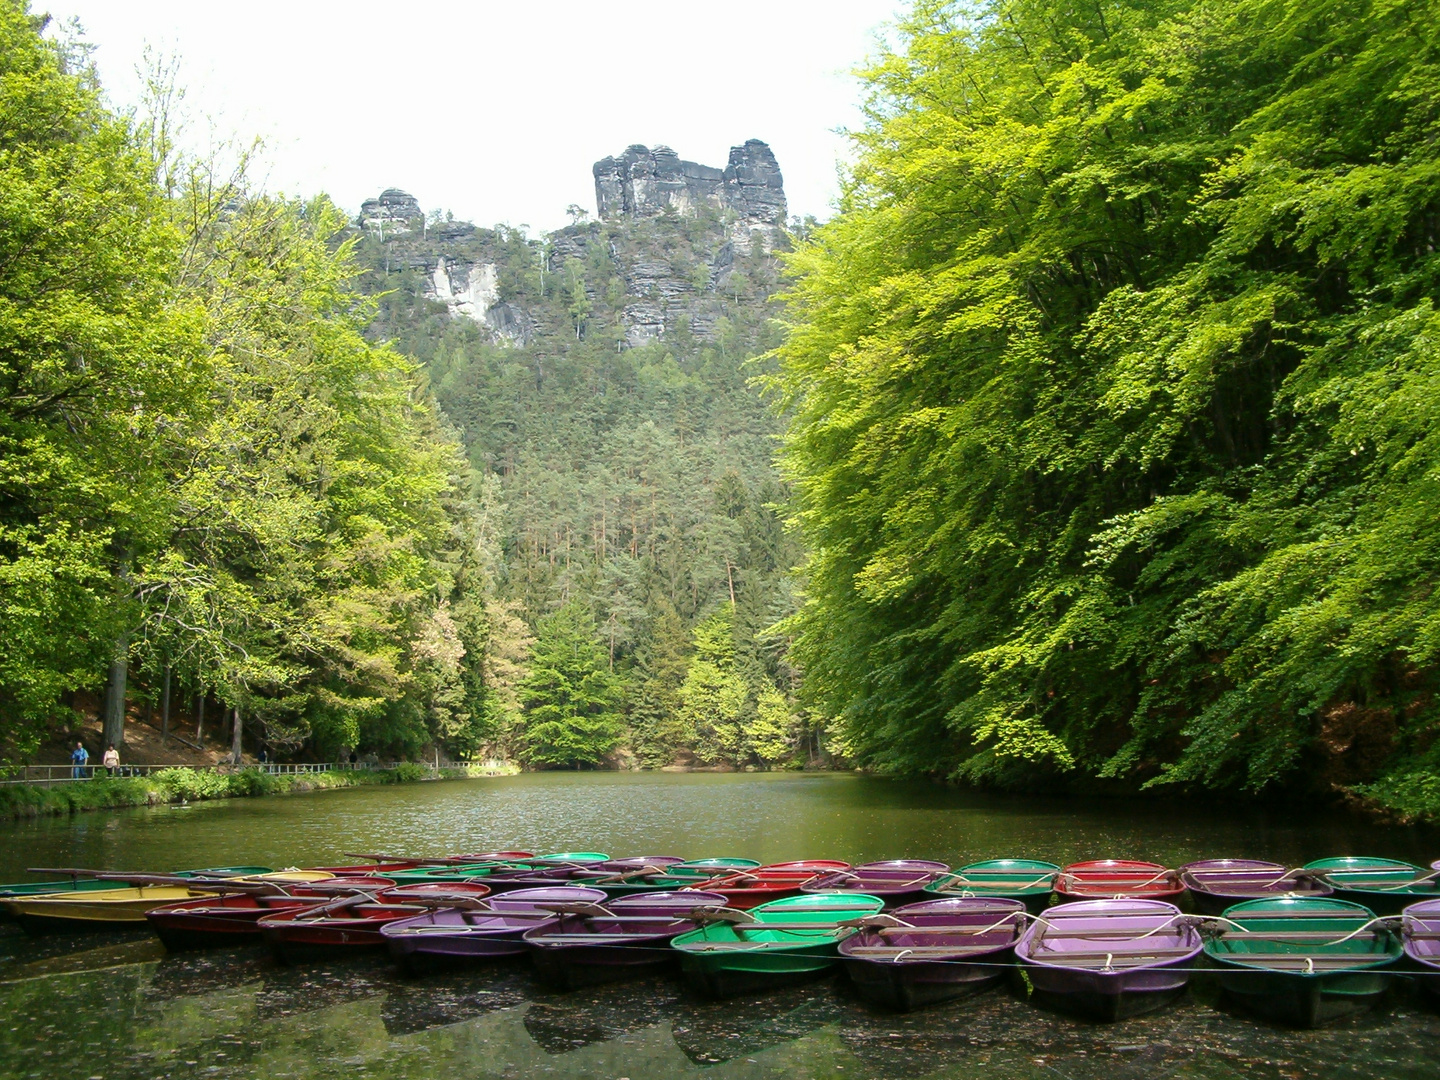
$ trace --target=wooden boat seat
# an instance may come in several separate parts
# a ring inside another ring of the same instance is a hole
[[[1146,965],[1162,960],[1183,958],[1198,952],[1194,947],[1186,948],[1161,948],[1139,952],[1118,952],[1096,951],[1056,952],[1033,955],[1029,958],[1037,962],[1053,966],[1096,966],[1096,961],[1107,962],[1109,967],[1134,966]]]
[[[982,955],[996,952],[1009,946],[1009,942],[989,945],[965,945],[905,947],[893,945],[861,946],[850,948],[846,954],[850,957],[869,959],[883,959],[901,956],[918,958],[961,957],[969,955]]]

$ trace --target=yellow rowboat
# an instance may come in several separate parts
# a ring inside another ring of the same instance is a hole
[[[198,884],[193,887],[165,885],[58,893],[12,899],[3,902],[6,910],[30,933],[63,930],[101,930],[145,926],[145,912],[155,907],[203,896],[218,890],[208,890]]]

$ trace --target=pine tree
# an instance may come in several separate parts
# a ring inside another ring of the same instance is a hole
[[[528,676],[521,687],[524,715],[522,758],[529,764],[543,768],[570,768],[598,764],[619,743],[625,729],[620,711],[622,683],[608,668],[607,657],[589,612],[579,603],[572,603],[543,619],[539,624]]]

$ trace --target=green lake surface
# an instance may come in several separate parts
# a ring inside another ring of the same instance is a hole
[[[61,938],[31,938],[0,924],[0,1078],[424,1078],[817,1077],[881,1078],[1432,1077],[1440,1075],[1440,1016],[1406,985],[1382,1008],[1318,1031],[1291,1032],[1236,1013],[1200,975],[1186,998],[1164,1011],[1106,1027],[1034,1008],[1019,989],[1003,989],[899,1017],[856,1001],[841,979],[717,1003],[694,997],[675,979],[657,978],[565,994],[544,990],[521,961],[413,980],[402,978],[378,955],[285,969],[258,948],[170,956],[143,931]],[[310,865],[334,863],[350,852],[430,855],[511,847],[756,858],[931,858],[953,864],[1004,855],[1066,862],[1095,857],[1140,857],[1173,864],[1204,857],[1249,856],[1295,864],[1330,855],[1371,853],[1426,864],[1440,856],[1440,836],[1433,831],[1376,826],[1344,815],[1247,806],[983,796],[933,786],[838,774],[582,774],[542,774],[361,789],[0,823],[0,881],[22,880],[29,865],[164,869],[223,864]]]

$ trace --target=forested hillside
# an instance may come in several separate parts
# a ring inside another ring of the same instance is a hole
[[[484,723],[474,731],[475,747],[545,766],[631,761],[642,764],[773,764],[793,760],[814,746],[815,735],[794,700],[797,678],[771,625],[794,609],[788,573],[800,556],[780,521],[786,496],[773,465],[779,422],[750,382],[765,370],[749,361],[777,345],[778,228],[748,229],[717,205],[653,206],[655,213],[598,220],[573,207],[574,225],[539,239],[420,214],[403,193],[390,192],[391,208],[374,210],[359,251],[371,272],[362,280],[381,299],[372,334],[422,362],[440,406],[461,437],[477,475],[493,557],[497,606],[484,650],[509,664],[493,676]]]
[[[795,417],[783,451],[808,549],[807,606],[791,623],[810,701],[836,716],[854,759],[876,768],[1026,785],[1061,776],[1258,790],[1279,784],[1359,793],[1408,813],[1440,812],[1440,715],[1435,696],[1440,645],[1440,446],[1436,299],[1440,288],[1440,22],[1424,0],[993,0],[971,4],[921,0],[903,26],[898,48],[868,69],[869,118],[839,214],[793,256],[792,330],[776,384]]]

